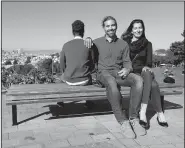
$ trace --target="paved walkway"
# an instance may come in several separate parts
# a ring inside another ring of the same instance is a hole
[[[51,107],[46,106],[49,104],[43,104],[21,105],[18,106],[18,122],[32,117],[34,118],[22,123],[17,126],[11,126],[11,106],[5,106],[5,97],[3,94],[2,99],[3,106],[2,110],[3,114],[2,125],[2,148],[184,148],[184,94],[181,95],[173,96],[165,96],[165,102],[166,110],[165,112],[166,118],[169,124],[169,128],[164,128],[159,126],[156,119],[156,115],[154,115],[152,109],[149,109],[148,114],[150,121],[150,127],[147,131],[147,135],[136,139],[128,139],[123,136],[121,132],[120,127],[116,121],[113,114],[101,115],[97,115],[97,114],[89,116],[73,117],[61,118],[46,120],[52,116],[52,113],[44,114],[51,110]],[[178,108],[181,104],[182,108]]]

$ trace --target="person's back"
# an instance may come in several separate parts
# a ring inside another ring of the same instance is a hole
[[[74,39],[69,41],[68,42],[64,44],[63,48],[60,54],[60,61],[61,71],[63,74],[63,81],[70,85],[86,85],[91,83],[91,72],[93,68],[93,50],[91,49],[89,49],[84,46],[84,42],[83,38],[84,34],[84,24],[82,21],[78,20],[77,20],[72,23],[72,32],[74,36]]]
[[[72,32],[74,36],[74,39],[69,41],[68,42],[64,44],[63,48],[60,54],[60,68],[62,73],[63,73],[62,77],[62,81],[68,84],[68,85],[77,86],[81,85],[82,86],[88,85],[92,83],[91,78],[91,73],[94,67],[94,65],[93,58],[94,60],[93,54],[93,50],[91,49],[89,49],[84,46],[84,42],[83,38],[84,34],[84,24],[82,21],[78,20],[77,20],[72,23]],[[94,104],[90,101],[86,101],[85,106],[89,108],[91,108],[93,105]],[[59,102],[57,103],[60,107],[64,107],[64,103],[63,102]]]
[[[92,60],[90,55],[91,55],[90,50],[84,46],[84,42],[83,39],[74,39],[68,42],[64,45],[63,50],[65,57],[65,64],[66,66],[64,72],[64,79],[67,81],[72,83],[79,82],[89,79],[90,75],[91,68],[90,68],[92,65],[91,60]]]

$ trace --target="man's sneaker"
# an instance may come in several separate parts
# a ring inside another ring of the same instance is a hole
[[[146,135],[146,129],[142,127],[139,123],[139,119],[135,118],[133,119],[129,119],[130,123],[131,124],[136,135],[137,136],[142,136]]]
[[[130,138],[135,139],[136,138],[136,134],[135,134],[129,121],[129,120],[125,121],[124,121],[121,126],[121,130],[124,132],[122,132],[123,134],[126,138]]]

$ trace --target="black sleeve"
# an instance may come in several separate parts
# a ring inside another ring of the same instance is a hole
[[[147,53],[146,62],[146,66],[150,67],[151,69],[152,67],[152,61],[153,53],[152,44],[150,41],[147,46]]]
[[[90,48],[91,60],[92,58],[91,67],[91,71],[92,73],[97,71],[98,67],[98,59],[99,55],[97,46],[94,44],[93,45],[91,49]]]

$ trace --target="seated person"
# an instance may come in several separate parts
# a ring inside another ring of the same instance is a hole
[[[84,34],[84,24],[82,21],[78,20],[77,20],[72,23],[72,30],[74,37],[75,38],[71,40],[64,44],[64,45],[60,54],[60,68],[62,73],[63,73],[62,77],[62,81],[69,85],[76,86],[83,86],[92,84],[91,72],[92,72],[94,68],[94,64],[93,59],[94,59],[93,55],[93,50],[91,49],[89,49],[84,46],[84,42],[83,38]],[[63,102],[58,102],[57,104],[61,106],[63,106]],[[86,105],[89,104],[87,105],[91,104],[90,101],[86,101]]]

